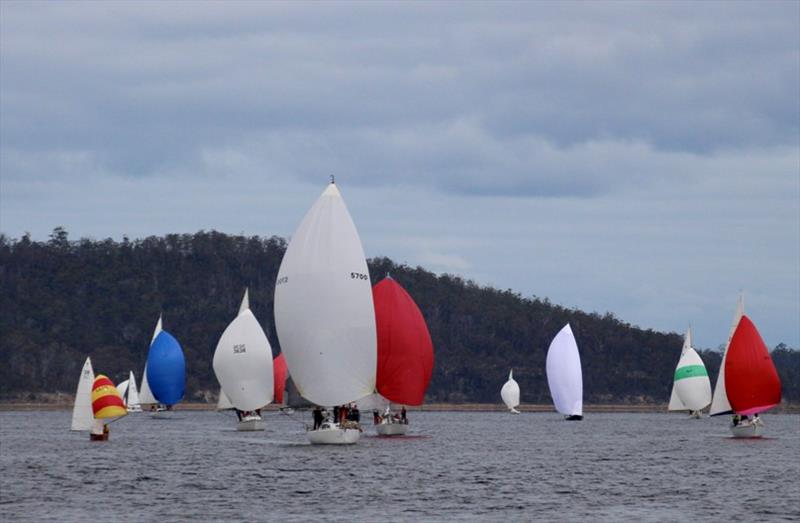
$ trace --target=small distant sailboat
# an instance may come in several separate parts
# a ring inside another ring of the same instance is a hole
[[[780,380],[768,350],[753,322],[742,312],[724,354],[714,398],[718,405],[728,405],[730,410],[726,412],[715,412],[711,415],[724,414],[730,412],[735,413],[730,429],[735,438],[753,438],[762,436],[764,424],[758,414],[779,405],[781,398],[781,385]],[[742,298],[737,313],[743,311]],[[717,393],[724,396],[717,399]],[[723,380],[722,386],[718,383]]]
[[[692,346],[691,329],[688,329],[685,338],[681,355],[674,374],[674,381],[668,411],[689,411],[692,418],[699,419],[701,415],[701,410],[711,403],[711,385],[705,365],[699,355]]]
[[[432,373],[434,361],[432,341],[424,317],[413,299],[402,286],[389,276],[372,287],[377,337],[377,349],[378,361],[376,385],[377,395],[389,402],[402,405],[422,405],[424,398]],[[376,431],[380,436],[403,435],[408,432],[408,419],[403,408],[399,415],[392,413],[389,404],[382,413],[374,416]]]
[[[245,291],[237,317],[227,326],[218,343],[213,358],[212,366],[223,391],[240,416],[236,429],[242,431],[257,431],[265,429],[265,423],[260,414],[260,409],[272,401],[274,391],[273,378],[273,363],[271,346],[263,330],[249,307],[248,290]]]
[[[583,392],[581,363],[577,344],[569,323],[553,339],[548,350],[546,361],[546,370],[549,388],[556,410],[565,416],[566,420],[579,420],[583,419],[582,408],[582,396]]]
[[[128,379],[118,384],[116,387],[122,397],[128,411],[129,412],[140,412],[142,411],[139,399],[139,396],[133,371],[130,371]]]
[[[330,183],[303,219],[287,248],[277,276],[274,304],[276,329],[289,371],[299,394],[311,402],[323,407],[349,404],[375,391],[377,361],[375,316],[369,274],[362,246],[355,226],[337,187],[332,178]],[[360,439],[360,426],[356,423],[326,419],[321,426],[307,432],[311,444],[354,444]]]
[[[91,396],[92,388],[95,378],[90,357],[87,357],[81,371],[76,392],[72,414],[71,431],[89,431],[93,429],[94,420]]]
[[[140,404],[150,406],[150,411],[154,417],[159,418],[170,417],[174,406],[183,398],[185,390],[185,360],[181,346],[173,336],[162,328],[162,318],[159,316],[147,357],[140,396]]]
[[[501,398],[512,414],[519,414],[520,412],[516,408],[520,403],[520,389],[518,383],[513,378],[513,368],[509,373],[508,381],[503,385],[500,392]]]
[[[91,392],[92,408],[94,421],[90,435],[90,441],[107,441],[109,437],[109,432],[107,422],[109,422],[127,415],[128,411],[119,392],[109,378],[102,374],[96,376],[93,383]]]

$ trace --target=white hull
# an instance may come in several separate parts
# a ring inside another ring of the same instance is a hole
[[[732,434],[734,438],[757,438],[762,436],[764,424],[760,421],[750,422],[741,422],[735,426],[731,425],[730,428]]]
[[[509,412],[512,414],[520,414],[520,410],[519,412],[516,408],[511,408]]]
[[[346,445],[356,443],[360,438],[360,430],[356,429],[343,429],[336,426],[331,426],[307,432],[311,444],[322,445]]]
[[[408,430],[408,424],[398,423],[382,423],[375,426],[378,435],[383,436],[405,435]]]
[[[266,422],[260,417],[251,417],[242,420],[237,423],[237,431],[264,431],[266,427]]]
[[[128,406],[127,408],[127,412],[132,413],[138,412],[142,412],[142,410],[141,406],[137,405],[133,405],[135,406]]]

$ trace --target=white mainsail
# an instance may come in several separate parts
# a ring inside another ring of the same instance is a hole
[[[698,411],[709,405],[711,401],[711,386],[705,366],[699,355],[692,346],[691,330],[688,329],[685,338],[680,358],[675,371],[672,393],[668,410],[685,410]]]
[[[217,410],[228,410],[235,409],[233,405],[225,394],[224,390],[220,387],[217,406]]]
[[[246,290],[237,316],[224,331],[217,345],[213,358],[212,366],[223,391],[234,407],[246,411],[258,410],[272,401],[274,391],[273,362],[271,346],[261,326],[249,308],[248,290]]]
[[[95,378],[90,358],[88,356],[83,366],[76,391],[71,424],[71,430],[76,431],[88,431],[92,429],[94,419],[92,407],[92,400],[91,396],[93,383]]]
[[[727,341],[721,362],[709,413],[712,416],[731,413],[732,409],[728,400],[725,384],[724,372],[727,353],[734,333],[744,313],[744,299],[743,294],[740,294],[731,329]]]
[[[127,406],[127,398],[126,394],[128,390],[129,382],[129,380],[125,380],[116,385],[117,390],[122,398],[123,399],[123,403]]]
[[[139,393],[139,403],[143,405],[154,404],[159,403],[152,393],[147,380],[147,364],[146,362],[141,383],[141,389]],[[155,339],[162,330],[162,317],[160,314],[151,339],[151,346]]]
[[[513,378],[513,368],[509,374],[508,380],[501,389],[501,397],[506,406],[514,413],[520,402],[520,389],[518,383]]]
[[[130,408],[136,409],[140,404],[140,400],[138,390],[136,384],[134,372],[130,371],[128,383],[128,391],[126,405]]]
[[[568,323],[553,339],[548,350],[546,361],[546,370],[549,388],[557,411],[567,416],[582,415],[582,374],[580,358],[576,341]]]
[[[289,371],[300,394],[309,401],[324,406],[342,405],[359,399],[376,391],[377,341],[371,282],[362,246],[355,225],[335,184],[331,182],[302,220],[286,251],[278,273],[274,304],[276,328]]]

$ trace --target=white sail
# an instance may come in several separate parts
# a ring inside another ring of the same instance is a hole
[[[565,415],[582,415],[582,375],[580,358],[577,345],[571,328],[568,323],[553,339],[548,350],[546,361],[546,370],[549,388],[557,411]]]
[[[376,392],[355,401],[359,410],[364,412],[374,410],[382,412],[388,407],[389,407],[391,402],[380,394]]]
[[[728,350],[734,333],[744,312],[744,299],[743,294],[740,294],[731,329],[727,341],[721,362],[717,380],[715,385],[713,397],[709,413],[711,416],[725,414],[733,411],[728,400],[725,384],[724,370]]]
[[[233,405],[225,394],[224,390],[220,387],[217,406],[217,410],[227,410],[234,409]]]
[[[147,379],[147,362],[144,369],[141,385],[141,389],[139,392],[139,401],[141,405],[157,404],[158,400],[154,396],[151,391]],[[151,346],[155,339],[162,330],[162,317],[160,314],[151,339]]]
[[[271,346],[262,328],[249,308],[248,294],[245,290],[239,314],[228,326],[223,333],[217,345],[213,358],[212,366],[223,391],[233,405],[240,410],[250,411],[258,409],[272,402],[274,390],[273,363]]]
[[[76,392],[71,424],[71,430],[76,431],[91,431],[94,420],[91,395],[93,383],[95,378],[90,358],[88,356],[83,366],[79,380]]]
[[[134,408],[140,405],[139,395],[135,379],[134,373],[130,371],[128,383],[129,383],[128,388],[127,400],[126,405]]]
[[[703,361],[691,345],[691,331],[689,328],[686,335],[681,355],[675,370],[672,396],[668,410],[685,410],[698,411],[711,404],[711,390],[710,381]]]
[[[126,394],[128,392],[129,380],[126,380],[116,385],[118,391],[123,400],[123,402],[127,407],[128,401]]]
[[[503,401],[508,408],[513,411],[520,404],[520,389],[518,383],[513,378],[513,368],[509,374],[508,381],[503,386],[500,393]]]
[[[289,371],[300,394],[309,401],[324,406],[340,405],[357,400],[372,393],[376,388],[377,343],[374,310],[370,278],[362,246],[355,225],[335,184],[331,183],[304,217],[285,252],[277,278],[274,304],[276,328]]]

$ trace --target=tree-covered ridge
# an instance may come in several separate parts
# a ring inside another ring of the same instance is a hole
[[[120,382],[132,368],[140,381],[152,330],[160,312],[164,314],[164,327],[182,343],[187,363],[187,400],[208,398],[218,389],[211,365],[215,345],[227,324],[235,317],[244,288],[249,286],[251,308],[263,326],[276,355],[280,350],[273,319],[274,283],[287,242],[280,237],[265,238],[228,235],[212,231],[135,240],[69,240],[65,230],[57,228],[47,242],[36,242],[25,236],[15,241],[0,234],[0,396],[8,398],[31,392],[73,392],[85,355],[91,355],[96,370]],[[435,349],[435,368],[426,400],[446,402],[499,402],[499,390],[512,366],[525,403],[549,403],[544,360],[551,338],[569,321],[581,351],[586,403],[668,401],[672,376],[683,343],[680,335],[645,330],[625,323],[608,314],[588,313],[551,304],[547,299],[525,298],[516,293],[480,286],[452,275],[436,275],[420,267],[400,266],[385,257],[369,260],[373,283],[390,273],[414,297],[428,323]],[[800,400],[800,353],[780,345],[772,354],[783,383],[784,399]],[[700,351],[713,380],[722,358],[717,351]]]

